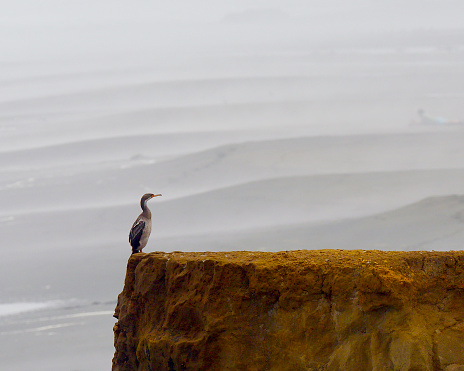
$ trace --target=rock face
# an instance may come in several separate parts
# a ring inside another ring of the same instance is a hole
[[[392,252],[324,250],[320,251],[189,253],[165,253],[135,254],[129,259],[124,288],[118,299],[115,315],[118,320],[114,327],[116,351],[113,360],[113,370],[293,370],[340,370],[451,371],[464,370],[464,252]]]

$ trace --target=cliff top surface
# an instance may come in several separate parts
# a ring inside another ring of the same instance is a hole
[[[405,261],[419,260],[439,258],[458,259],[464,259],[464,251],[448,251],[444,252],[416,251],[409,251],[405,252],[397,251],[363,250],[340,250],[327,249],[325,250],[293,250],[276,252],[244,251],[204,252],[190,252],[174,251],[169,253],[158,251],[141,255],[134,255],[133,258],[140,259],[144,259],[154,257],[158,259],[162,257],[176,260],[180,262],[213,260],[219,263],[230,263],[243,264],[252,263],[256,265],[274,267],[272,266],[283,264],[289,264],[293,262],[322,265],[327,264],[340,266],[345,265],[350,266],[362,264],[373,264],[381,266],[395,267],[403,265]]]
[[[428,276],[443,273],[449,268],[453,268],[453,274],[461,273],[461,265],[464,261],[464,251],[435,252],[419,251],[404,252],[392,251],[364,250],[294,250],[292,251],[270,252],[244,251],[212,252],[183,252],[177,251],[169,253],[161,252],[154,252],[146,254],[134,255],[130,259],[137,265],[139,261],[167,259],[180,265],[191,263],[202,263],[209,262],[220,265],[227,264],[237,265],[245,269],[251,266],[261,271],[268,270],[283,269],[297,272],[303,269],[326,274],[330,270],[336,269],[339,273],[345,270],[368,271],[389,272],[391,276],[400,279],[421,272]]]

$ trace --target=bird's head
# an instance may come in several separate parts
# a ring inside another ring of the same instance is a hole
[[[157,194],[147,193],[148,194],[144,194],[141,199],[141,206],[143,210],[144,208],[144,206],[149,199],[159,196],[161,196],[161,194]]]

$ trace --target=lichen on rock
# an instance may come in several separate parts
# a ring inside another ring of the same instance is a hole
[[[124,288],[119,296],[116,309],[114,371],[137,370],[256,370],[392,370],[401,371],[424,370],[437,371],[464,370],[464,252],[398,252],[331,250],[311,251],[273,252],[215,252],[134,254],[129,259]]]

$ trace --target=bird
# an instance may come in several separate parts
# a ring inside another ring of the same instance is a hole
[[[129,234],[129,242],[132,248],[132,254],[142,252],[142,250],[146,245],[151,232],[151,212],[147,205],[147,201],[154,197],[161,196],[160,194],[145,193],[141,198],[140,203],[142,210],[142,212],[137,218],[133,224]]]

